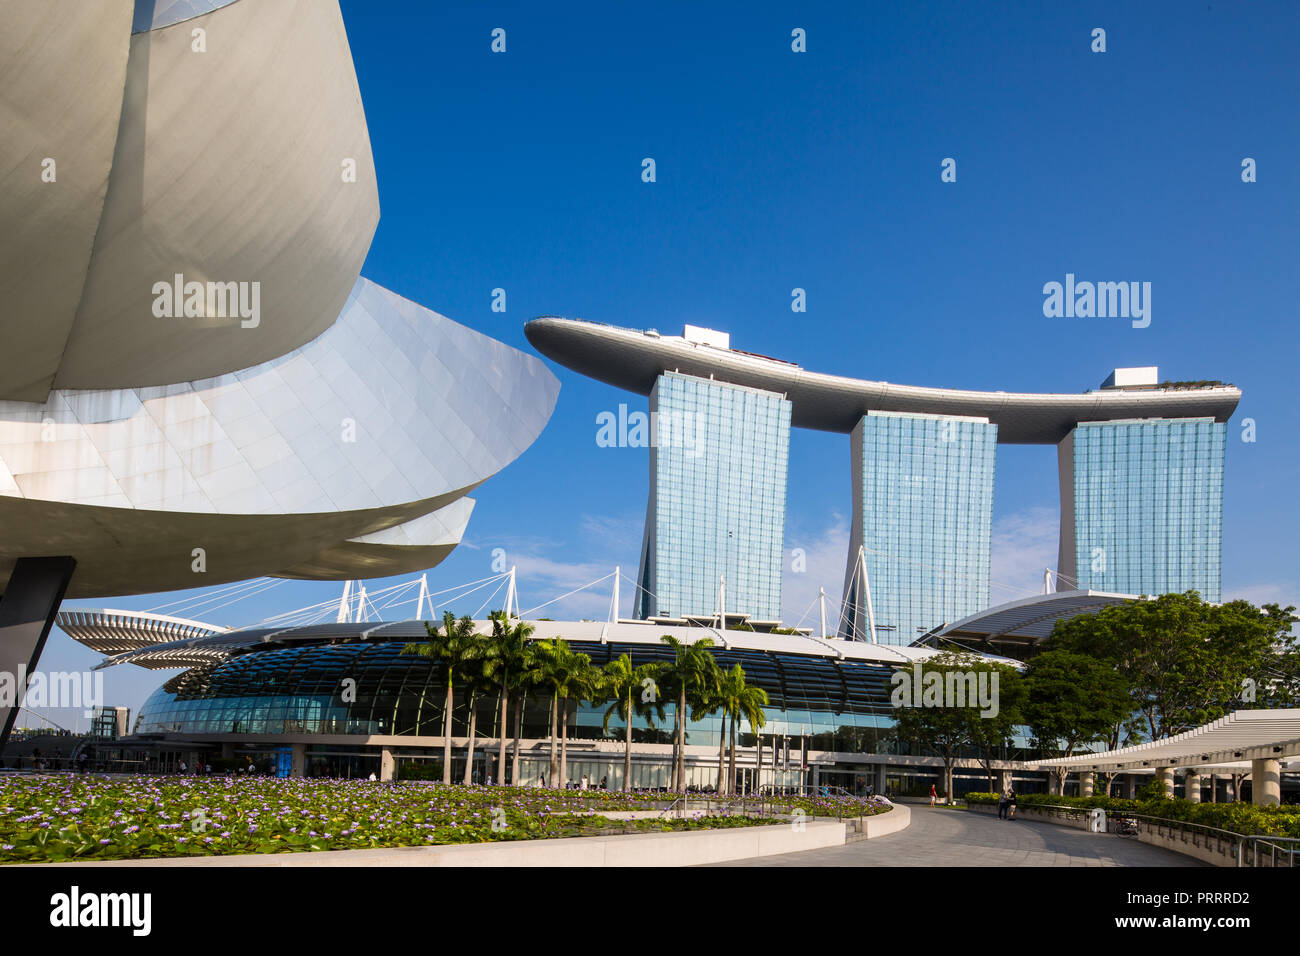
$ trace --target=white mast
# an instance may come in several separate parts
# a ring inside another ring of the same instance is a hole
[[[820,615],[821,635],[822,639],[827,639],[826,620],[826,606],[825,602],[826,596],[824,586],[820,590],[819,602],[820,600]]]
[[[345,623],[350,622],[350,601],[352,580],[345,581],[340,600],[336,623]]]
[[[512,617],[519,618],[518,608],[516,582],[516,566],[511,566],[509,573],[509,581],[506,598],[506,608],[505,610],[507,618]]]
[[[865,546],[860,546],[859,555],[859,561],[869,625],[869,631],[872,644],[878,644],[877,638],[871,592],[865,554]]]
[[[417,598],[417,604],[415,616],[416,621],[422,620],[423,608],[425,602],[429,597],[427,582],[427,574],[422,574],[420,580],[420,586]]]
[[[611,604],[610,623],[617,624],[619,616],[620,594],[620,585],[621,567],[616,565],[613,584]]]

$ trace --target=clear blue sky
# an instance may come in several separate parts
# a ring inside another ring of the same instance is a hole
[[[1079,391],[1094,387],[1116,366],[1159,365],[1162,379],[1224,379],[1246,393],[1229,429],[1223,555],[1225,596],[1300,603],[1300,571],[1296,571],[1298,436],[1295,400],[1297,233],[1300,209],[1300,73],[1294,48],[1300,5],[1292,2],[696,4],[463,4],[342,2],[378,173],[382,217],[363,274],[410,299],[525,350],[525,321],[549,313],[677,333],[685,321],[730,331],[734,347],[786,358],[814,370],[910,384],[1029,391]],[[524,456],[480,489],[465,543],[429,576],[434,588],[483,577],[498,546],[518,568],[524,609],[621,566],[635,575],[647,484],[646,451],[596,447],[596,414],[646,401],[557,368],[563,386],[551,425]],[[847,436],[797,431],[792,442],[786,544],[809,552],[807,574],[786,573],[786,617],[797,621],[821,584],[838,596],[847,545],[850,459]],[[998,446],[992,602],[1035,591],[1055,557],[1058,498],[1053,448]],[[1081,279],[1152,282],[1152,324],[1141,330],[1120,319],[1045,319],[1042,286],[1070,271]],[[338,595],[336,584],[290,582],[212,617],[236,625]],[[125,667],[108,671],[108,700],[136,708],[166,674]],[[55,632],[41,665],[54,670],[88,667],[97,657]],[[555,617],[604,616],[607,591],[542,611]],[[153,607],[178,598],[174,594],[75,602],[84,606]],[[791,288],[807,289],[807,314],[790,312]],[[957,183],[939,181],[944,157],[957,159]],[[1257,160],[1258,182],[1241,182],[1242,158]],[[657,183],[641,182],[642,158],[657,160]],[[489,51],[494,27],[506,29],[507,53]],[[1092,28],[1106,29],[1106,53],[1090,52]],[[791,52],[793,28],[807,30],[807,53]],[[507,312],[490,311],[494,287],[507,290]],[[1240,441],[1244,417],[1257,421],[1257,442]],[[482,595],[452,607],[458,613],[477,611]]]

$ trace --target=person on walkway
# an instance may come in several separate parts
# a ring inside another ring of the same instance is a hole
[[[1007,812],[1009,805],[1009,799],[1007,790],[1003,789],[999,795],[998,808],[997,815],[1000,820],[1006,819]]]
[[[930,790],[930,806],[932,807],[936,806],[937,794],[936,786],[932,783]]]
[[[1016,794],[1013,787],[1009,790],[1008,801],[1009,805],[1007,819],[1011,820],[1015,820],[1016,804]]]

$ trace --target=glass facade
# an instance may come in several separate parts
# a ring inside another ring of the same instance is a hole
[[[908,644],[925,632],[988,606],[991,524],[997,433],[997,426],[983,419],[878,412],[863,417],[852,433],[854,515],[845,583],[845,608],[840,633],[861,640],[871,640],[858,550],[863,548],[878,643]]]
[[[1196,590],[1209,602],[1221,600],[1222,504],[1226,425],[1206,418],[1080,423],[1059,446],[1062,493],[1062,536],[1059,563],[1062,574],[1082,589],[1149,595]]]
[[[381,735],[438,737],[442,734],[446,686],[442,668],[424,657],[402,654],[403,642],[310,644],[241,654],[213,667],[196,668],[168,681],[145,702],[135,726],[135,733]],[[714,648],[720,666],[742,665],[748,681],[765,689],[770,699],[762,734],[806,737],[809,749],[869,754],[899,752],[890,700],[891,664],[839,660],[830,657]],[[601,666],[627,652],[635,665],[672,659],[672,650],[665,645],[575,641],[569,645]],[[603,731],[607,703],[583,703],[571,708],[567,735],[576,740],[622,739],[624,728],[618,717]],[[523,737],[537,739],[548,737],[549,696],[530,697],[524,711]],[[476,735],[486,740],[498,736],[499,699],[494,691],[475,700]],[[634,742],[670,744],[674,712],[669,704],[664,722],[655,727],[639,716],[633,722]],[[718,746],[722,719],[716,714],[687,721],[688,744]],[[468,733],[469,701],[459,688],[453,700],[453,737]],[[754,746],[753,730],[742,721],[737,739],[744,746]],[[354,693],[342,694],[347,678],[356,681]],[[513,734],[513,707],[507,732]]]
[[[725,611],[748,614],[756,620],[773,621],[780,619],[782,557],[791,410],[791,403],[779,394],[671,373],[660,375],[651,393],[652,435],[650,454],[650,493],[635,613],[642,618],[717,614],[720,577],[725,576]]]

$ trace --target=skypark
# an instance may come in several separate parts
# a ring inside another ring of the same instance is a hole
[[[949,389],[901,385],[812,372],[791,363],[729,348],[727,335],[698,328],[678,337],[558,317],[541,317],[526,324],[525,334],[540,353],[581,374],[647,396],[661,373],[672,372],[783,394],[791,403],[791,426],[850,434],[867,411],[981,417],[996,425],[998,444],[1057,444],[1080,422],[1162,418],[1167,419],[1209,418],[1226,423],[1241,399],[1241,390],[1228,385],[1191,389],[1167,389],[1151,383],[1146,387],[1106,387],[1082,393],[1027,393]]]

